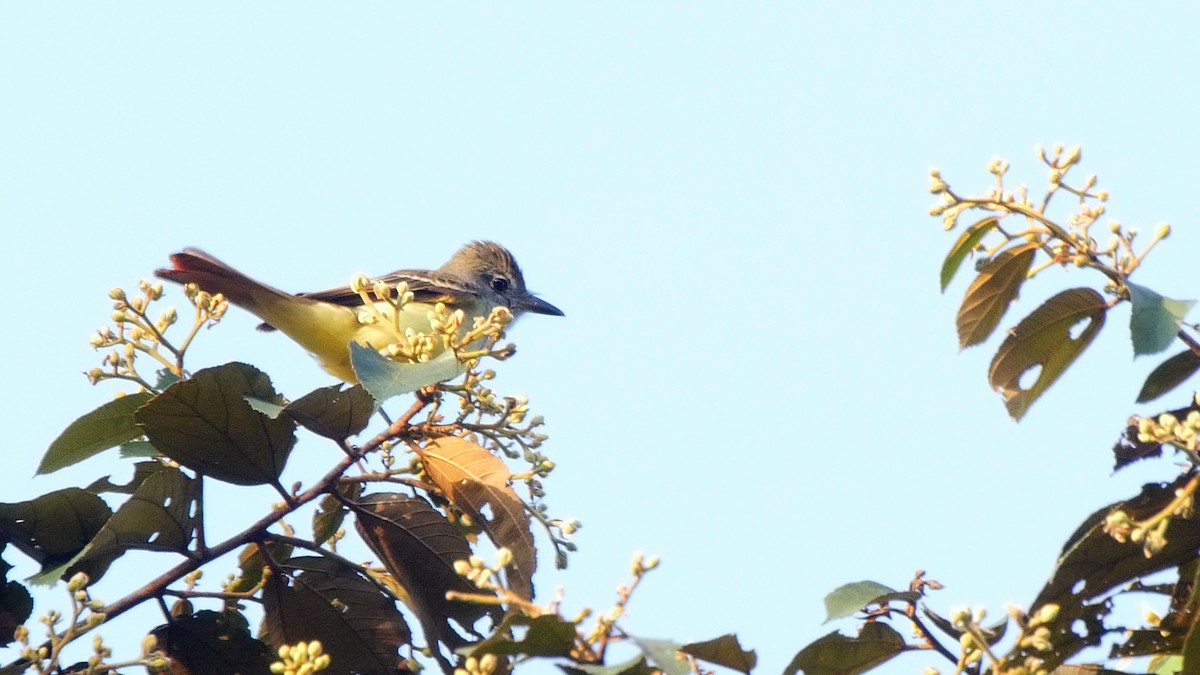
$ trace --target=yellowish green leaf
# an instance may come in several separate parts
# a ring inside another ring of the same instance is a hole
[[[944,261],[940,274],[941,290],[944,292],[964,260],[975,248],[984,237],[996,227],[999,222],[999,217],[990,217],[979,221],[964,230],[949,252]]]

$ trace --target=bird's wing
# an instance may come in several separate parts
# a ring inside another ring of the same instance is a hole
[[[409,270],[400,270],[374,280],[384,282],[393,287],[402,281],[407,282],[409,291],[413,293],[415,302],[432,303],[442,302],[451,307],[467,303],[473,296],[469,288],[453,280],[436,278],[424,272]],[[357,307],[363,304],[362,298],[348,286],[344,286],[318,292],[298,293],[299,296],[314,300],[351,307]]]

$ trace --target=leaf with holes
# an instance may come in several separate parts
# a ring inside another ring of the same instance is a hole
[[[398,651],[404,645],[411,644],[411,634],[393,599],[383,593],[375,583],[364,577],[361,569],[333,558],[313,556],[292,558],[282,568],[283,574],[270,574],[262,591],[264,612],[263,637],[275,648],[303,641],[319,640],[336,665],[336,673],[378,673],[382,675],[398,675],[408,672]]]
[[[1104,324],[1107,308],[1104,298],[1096,291],[1086,288],[1077,288],[1064,291],[1049,299],[1020,322],[1001,345],[991,364],[989,382],[1003,397],[1009,413],[1015,420],[1020,420],[1035,400],[1050,387],[1091,342]],[[1036,379],[1031,385],[1025,387],[1021,381],[1038,368]]]
[[[784,675],[795,675],[801,671],[806,675],[856,675],[867,671],[889,660],[902,652],[905,647],[904,638],[888,625],[881,622],[873,621],[864,624],[856,637],[848,637],[835,631],[816,640],[802,649],[784,670]]]
[[[199,371],[190,378],[174,384],[136,412],[134,416],[152,444],[165,455],[187,467],[212,478],[237,485],[276,484],[295,442],[295,422],[286,416],[273,419],[253,409],[246,400],[247,395],[268,401],[279,399],[266,374],[249,365],[235,362]]]
[[[94,493],[77,488],[68,488],[51,492],[29,501],[0,504],[0,540],[10,543],[41,566],[43,570],[52,570],[68,564],[80,553],[104,526],[112,512],[104,501]],[[107,564],[103,565],[81,566],[93,579],[99,579],[107,568]],[[48,584],[56,581],[55,577],[44,581]]]
[[[1148,288],[1128,283],[1132,308],[1130,330],[1135,356],[1160,352],[1166,349],[1174,341],[1186,315],[1195,304],[1194,300],[1181,301],[1167,298]]]
[[[1180,492],[1194,476],[1186,472],[1169,484],[1149,483],[1135,497],[1100,509],[1086,519],[1067,541],[1050,578],[1030,607],[1029,615],[1035,615],[1044,605],[1053,604],[1060,608],[1055,626],[1072,627],[1066,634],[1081,648],[1090,641],[1098,641],[1107,630],[1100,619],[1107,610],[1110,591],[1151,575],[1193,561],[1200,543],[1200,523],[1194,515],[1169,517],[1164,535],[1165,544],[1151,556],[1146,555],[1145,542],[1119,541],[1105,527],[1111,514],[1123,511],[1132,521],[1141,521],[1158,516],[1178,499]]]
[[[153,398],[154,394],[143,392],[121,397],[108,402],[71,423],[55,440],[42,458],[36,473],[46,474],[77,463],[108,449],[137,438],[143,433],[134,421],[134,412]]]
[[[1153,400],[1172,390],[1190,378],[1200,367],[1200,356],[1189,348],[1161,362],[1147,377],[1138,395],[1136,402],[1143,403]]]
[[[148,475],[128,500],[117,509],[83,551],[70,561],[50,570],[44,570],[35,578],[38,583],[50,582],[60,577],[69,567],[91,560],[110,561],[133,549],[185,553],[194,533],[195,521],[193,510],[198,488],[197,481],[187,476],[177,469],[168,468]]]
[[[1027,276],[1038,248],[1037,244],[1027,243],[1004,250],[983,267],[967,291],[957,317],[958,335],[962,349],[982,342],[991,334],[1018,293]]]
[[[999,217],[990,217],[979,221],[964,230],[947,255],[942,266],[940,278],[942,293],[946,289],[964,260],[970,254],[983,238],[999,224]]]
[[[498,621],[499,608],[446,599],[447,592],[476,593],[478,589],[454,570],[454,562],[468,559],[473,553],[463,534],[425,500],[396,493],[375,493],[362,498],[354,507],[357,530],[389,572],[408,591],[411,610],[418,616],[428,642],[439,641],[453,648],[464,646],[464,639],[450,627],[448,620],[453,619],[468,630],[483,616],[488,615]]]
[[[512,555],[512,561],[505,572],[509,589],[527,599],[533,598],[532,578],[536,564],[536,548],[530,528],[530,520],[523,503],[509,484],[511,473],[503,461],[479,445],[459,437],[447,437],[430,441],[426,447],[418,450],[425,469],[433,482],[455,506],[461,509],[480,525],[496,545],[508,548]],[[485,510],[488,506],[492,512],[489,518]]]

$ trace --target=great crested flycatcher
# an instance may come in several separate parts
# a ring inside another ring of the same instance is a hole
[[[319,292],[291,294],[256,281],[202,251],[190,247],[171,256],[173,268],[156,270],[158,277],[183,284],[194,283],[206,292],[223,294],[232,304],[242,307],[263,320],[260,330],[279,330],[310,352],[330,374],[350,383],[358,382],[350,361],[349,343],[354,342],[380,349],[396,341],[393,326],[363,321],[359,314],[365,305],[362,296],[347,286]],[[465,245],[437,270],[398,270],[376,280],[394,286],[405,281],[414,299],[401,308],[400,327],[420,333],[431,333],[429,314],[437,302],[451,310],[462,309],[466,317],[465,326],[470,327],[474,317],[487,317],[495,307],[507,307],[516,319],[524,312],[562,316],[562,311],[527,291],[522,273],[511,252],[494,242],[478,241]]]

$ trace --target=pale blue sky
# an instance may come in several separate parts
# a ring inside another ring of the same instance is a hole
[[[822,596],[840,583],[868,578],[899,587],[920,567],[948,586],[930,598],[935,609],[1030,602],[1064,539],[1089,512],[1171,472],[1160,464],[1111,477],[1109,451],[1151,361],[1131,362],[1125,308],[1114,313],[1099,341],[1019,426],[1009,421],[984,376],[995,342],[959,355],[952,321],[966,280],[939,296],[936,272],[952,238],[927,214],[929,166],[967,193],[987,186],[986,162],[997,153],[1012,160],[1014,180],[1042,185],[1034,144],[1084,144],[1084,165],[1113,193],[1109,214],[1146,230],[1170,220],[1177,231],[1139,280],[1169,296],[1195,297],[1197,114],[1197,10],[1189,5],[1092,3],[511,3],[119,3],[0,4],[0,283],[12,290],[0,343],[7,354],[7,502],[118,470],[112,457],[29,481],[43,449],[68,422],[112,396],[113,387],[90,388],[79,374],[97,363],[86,337],[108,317],[108,288],[134,285],[183,245],[200,246],[272,284],[297,292],[344,284],[353,273],[437,265],[468,239],[494,238],[514,250],[531,288],[566,311],[566,318],[526,318],[511,335],[522,353],[500,368],[499,390],[527,394],[547,420],[557,472],[547,486],[553,512],[585,522],[569,572],[541,571],[540,590],[566,586],[565,612],[608,606],[635,550],[663,556],[663,567],[639,589],[624,627],[639,635],[690,640],[735,631],[760,654],[760,673],[777,673],[803,644],[824,633]],[[233,311],[194,351],[193,368],[234,359],[259,364],[292,397],[332,381],[282,336],[257,334],[247,314]],[[96,592],[111,601],[152,562],[145,555],[113,571]],[[133,649],[154,612],[104,629],[120,656]],[[316,441],[296,452],[292,473],[328,466],[336,451]],[[1027,300],[1098,279],[1074,272],[1043,279]],[[882,672],[917,672],[935,658],[916,654]],[[239,502],[226,511],[230,530],[246,510]]]

